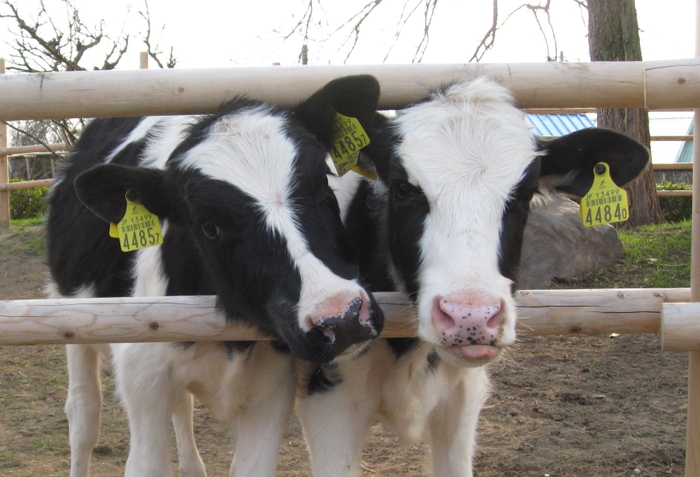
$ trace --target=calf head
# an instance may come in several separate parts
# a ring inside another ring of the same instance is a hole
[[[356,282],[358,271],[339,217],[338,204],[328,184],[327,150],[331,147],[333,125],[337,112],[369,123],[375,113],[380,87],[371,76],[357,76],[333,80],[294,110],[239,98],[221,107],[221,112],[197,120],[161,168],[129,167],[106,163],[81,174],[74,184],[79,197],[94,212],[109,222],[119,222],[125,211],[126,192],[167,223],[162,250],[175,240],[186,240],[196,245],[196,260],[205,270],[229,319],[244,320],[285,342],[299,358],[324,362],[362,347],[357,345],[377,336],[382,330],[383,316],[373,297]]]
[[[523,235],[532,197],[544,184],[574,195],[583,195],[592,186],[594,165],[600,161],[608,162],[615,183],[622,185],[636,176],[647,163],[649,154],[643,146],[620,134],[600,129],[580,131],[547,144],[537,142],[507,89],[484,78],[469,82],[455,84],[435,93],[427,100],[399,112],[396,118],[375,124],[370,132],[373,141],[368,154],[375,163],[381,182],[377,187],[386,187],[387,237],[394,283],[411,297],[417,308],[420,338],[434,345],[442,358],[456,365],[478,366],[496,357],[502,348],[515,341],[516,308],[513,297]]]

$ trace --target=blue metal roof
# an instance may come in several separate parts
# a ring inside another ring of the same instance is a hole
[[[693,140],[689,141],[685,141],[681,146],[675,160],[676,163],[693,163]],[[691,120],[687,133],[687,135],[692,135],[693,133],[694,122]]]
[[[530,125],[534,127],[534,134],[541,136],[560,136],[568,134],[584,128],[595,127],[590,118],[585,114],[526,114],[526,120]]]

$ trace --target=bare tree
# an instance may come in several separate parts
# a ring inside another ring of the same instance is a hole
[[[130,35],[126,33],[126,22],[116,36],[106,32],[104,19],[92,27],[82,20],[78,5],[72,0],[59,0],[63,9],[63,16],[57,16],[48,11],[44,0],[34,2],[35,8],[30,11],[26,1],[14,0],[0,0],[0,20],[10,25],[8,33],[10,40],[6,42],[11,49],[7,69],[21,72],[84,71],[88,69],[101,70],[112,70],[122,61],[129,46]],[[161,60],[162,53],[157,42],[152,41],[151,19],[147,0],[144,0],[144,10],[138,12],[147,27],[141,35],[149,56],[155,60],[159,67],[173,68],[176,63],[172,48],[167,59]],[[51,128],[53,136],[70,145],[74,143],[77,135],[84,125],[82,119],[41,121]],[[28,122],[23,122],[9,127],[21,130],[36,143],[43,144],[46,139],[31,133],[43,129],[39,127],[27,128]],[[86,57],[87,52],[100,52],[101,58],[99,64],[88,67]]]
[[[371,0],[361,6],[337,26],[332,26],[328,23],[322,0],[307,0],[305,9],[300,18],[282,37],[285,41],[298,37],[301,43],[298,61],[303,64],[307,61],[311,43],[324,44],[332,37],[340,38],[340,44],[334,54],[344,54],[343,62],[347,62],[354,52],[369,18],[375,15],[381,5],[398,5],[398,2],[385,2],[381,0]],[[531,12],[544,41],[548,61],[563,61],[563,53],[558,49],[555,30],[551,16],[551,0],[544,0],[537,3],[524,3],[516,7],[505,16],[503,21],[499,23],[499,0],[492,0],[492,20],[470,58],[468,62],[479,62],[486,52],[494,47],[497,32],[512,18],[521,12]],[[385,54],[383,61],[387,61],[390,55],[402,36],[411,35],[406,29],[411,19],[419,17],[421,26],[412,61],[416,63],[422,61],[430,43],[430,34],[437,6],[437,0],[404,0],[400,7],[392,41]],[[572,0],[580,6],[585,6],[582,0]]]

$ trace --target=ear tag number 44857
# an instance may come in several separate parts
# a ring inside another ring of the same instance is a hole
[[[162,244],[163,240],[159,218],[154,214],[149,211],[140,203],[126,198],[126,212],[124,216],[118,224],[110,224],[109,236],[119,239],[120,247],[123,252],[128,252],[148,247]]]
[[[361,167],[359,163],[360,150],[369,144],[369,138],[359,121],[355,118],[349,117],[336,113],[336,117],[333,130],[333,142],[330,154],[337,172],[340,177],[352,170],[371,179],[376,179],[376,174],[372,171],[367,170]]]
[[[581,200],[579,214],[583,220],[585,226],[593,226],[620,222],[628,220],[629,216],[629,210],[627,194],[625,190],[615,184],[610,176],[608,163],[600,162],[594,168],[594,179],[592,187]]]

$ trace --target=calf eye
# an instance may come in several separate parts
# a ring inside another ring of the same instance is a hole
[[[400,182],[402,183],[397,184],[395,188],[396,194],[398,198],[403,199],[404,199],[410,195],[412,194],[413,188],[409,183],[405,182]]]
[[[220,228],[212,222],[206,222],[201,225],[201,229],[204,235],[209,239],[213,239],[219,236],[220,232]]]

